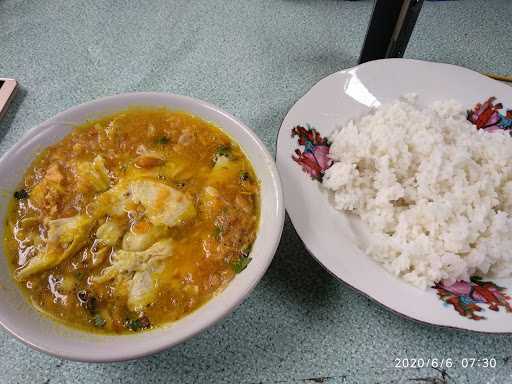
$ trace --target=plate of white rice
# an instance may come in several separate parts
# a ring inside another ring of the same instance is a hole
[[[309,252],[334,276],[393,311],[422,322],[482,332],[512,333],[512,169],[512,110],[512,87],[458,66],[402,59],[388,59],[371,62],[330,75],[318,83],[292,107],[283,122],[278,137],[276,161],[283,183],[286,208],[294,226]]]

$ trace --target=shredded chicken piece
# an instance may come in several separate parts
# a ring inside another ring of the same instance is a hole
[[[163,260],[172,256],[173,248],[172,239],[166,239],[158,242],[146,250],[141,252],[120,250],[116,251],[112,256],[112,264],[103,270],[102,274],[93,278],[92,281],[99,284],[115,279],[119,288],[116,293],[118,295],[123,295],[127,294],[127,304],[129,309],[135,311],[139,311],[154,301],[158,288],[158,276],[163,268]],[[127,293],[120,289],[123,285],[127,287]]]
[[[89,232],[93,224],[93,220],[87,216],[79,215],[74,217],[52,220],[48,222],[48,239],[45,249],[34,256],[20,269],[16,270],[16,279],[20,281],[26,280],[29,276],[51,268],[57,265],[70,256],[76,253],[86,244]]]

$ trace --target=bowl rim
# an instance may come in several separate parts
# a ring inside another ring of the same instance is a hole
[[[119,99],[127,99],[127,105],[120,107],[118,111],[128,108],[130,104],[134,106],[145,106],[143,98],[167,98],[170,104],[163,103],[159,105],[173,110],[172,101],[179,101],[192,105],[196,105],[231,122],[235,126],[255,144],[255,154],[263,158],[270,179],[271,197],[276,200],[270,204],[277,219],[265,224],[272,226],[274,230],[270,232],[270,238],[264,240],[272,245],[265,256],[264,262],[247,277],[241,287],[240,293],[231,298],[224,306],[218,306],[207,319],[203,318],[189,326],[189,330],[170,340],[161,339],[148,346],[141,347],[137,342],[137,338],[145,334],[124,335],[96,334],[71,327],[61,323],[57,322],[58,326],[88,335],[111,337],[133,337],[133,348],[121,350],[116,348],[110,353],[101,354],[93,350],[74,352],[66,351],[62,348],[53,348],[26,337],[20,332],[7,325],[0,317],[0,325],[16,338],[35,350],[57,357],[73,361],[102,363],[107,362],[115,362],[131,360],[157,353],[181,343],[198,334],[217,323],[229,315],[246,299],[262,278],[270,265],[279,245],[284,225],[285,216],[284,199],[280,177],[273,157],[256,133],[235,116],[208,102],[192,97],[166,92],[128,92],[102,97],[76,105],[58,113],[52,117],[26,131],[0,158],[0,164],[4,163],[12,155],[23,148],[26,141],[41,133],[45,128],[69,114],[93,107],[99,107],[106,103]],[[161,337],[171,329],[173,324],[185,321],[224,294],[233,280],[227,286],[190,314],[176,321],[165,324],[151,332],[160,332]],[[176,108],[176,110],[190,113],[204,120],[209,120],[197,113],[189,112],[184,108]],[[99,116],[105,116],[116,112],[104,113],[100,112]],[[232,135],[219,126],[227,135]],[[37,316],[45,316],[39,312]],[[154,103],[149,106],[158,106]],[[3,249],[0,254],[4,253]]]

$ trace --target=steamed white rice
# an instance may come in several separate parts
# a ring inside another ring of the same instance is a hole
[[[472,274],[510,276],[512,272],[512,217],[512,138],[505,132],[488,133],[477,129],[466,120],[465,111],[458,103],[451,101],[436,102],[427,108],[420,108],[411,96],[380,107],[357,121],[351,121],[333,135],[330,156],[336,162],[325,174],[323,185],[333,192],[335,208],[344,211],[353,211],[366,223],[372,234],[372,243],[366,251],[389,271],[416,286],[424,288],[440,281],[450,284],[461,279],[467,280]]]

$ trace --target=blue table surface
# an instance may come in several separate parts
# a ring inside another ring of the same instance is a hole
[[[166,91],[205,99],[236,115],[254,129],[273,153],[279,124],[293,103],[320,79],[336,71],[356,64],[372,8],[371,1],[299,0],[92,1],[58,0],[36,1],[0,0],[0,76],[17,78],[22,87],[5,119],[0,122],[0,154],[4,152],[28,129],[68,107],[106,95],[132,91]],[[250,297],[225,320],[182,345],[153,356],[131,362],[108,364],[88,364],[65,361],[32,350],[0,330],[0,383],[12,383],[412,383],[512,383],[512,337],[469,333],[418,324],[392,313],[335,280],[311,258],[287,220],[280,245],[270,269]],[[425,2],[405,57],[462,65],[480,71],[512,75],[512,1],[508,0]],[[456,363],[445,376],[433,369],[395,369],[394,358],[452,358]],[[460,368],[462,357],[496,357],[497,368]]]

